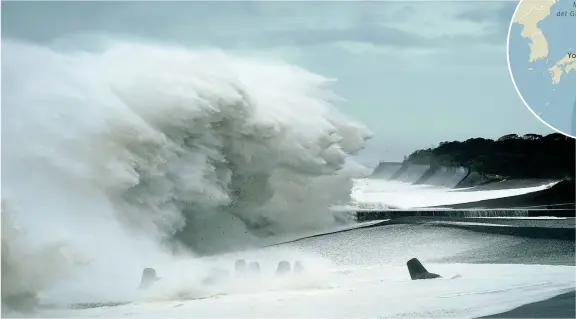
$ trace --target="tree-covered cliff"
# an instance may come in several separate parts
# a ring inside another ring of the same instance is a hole
[[[465,166],[476,172],[511,178],[565,178],[574,179],[576,158],[575,140],[560,134],[556,133],[545,136],[530,134],[520,136],[513,134],[506,135],[496,140],[480,138],[474,138],[463,141],[441,142],[438,147],[416,151],[405,158],[405,163],[418,164],[424,164],[448,166]]]

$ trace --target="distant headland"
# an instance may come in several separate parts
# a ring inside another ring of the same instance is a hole
[[[468,168],[472,172],[476,172],[484,175],[504,178],[525,179],[533,178],[544,179],[567,179],[574,181],[576,161],[576,141],[559,133],[554,133],[545,136],[534,134],[528,134],[521,136],[514,134],[509,134],[494,140],[482,138],[474,138],[462,141],[441,142],[438,147],[418,150],[404,158],[404,164],[409,164],[452,167],[456,166]]]

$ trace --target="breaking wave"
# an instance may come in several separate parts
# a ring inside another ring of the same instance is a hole
[[[51,278],[61,284],[61,275],[70,279],[82,269],[89,269],[92,278],[68,282],[70,296],[77,295],[80,283],[88,285],[93,292],[110,290],[110,282],[118,294],[124,286],[133,289],[142,268],[167,257],[183,247],[195,253],[206,254],[258,245],[259,238],[310,228],[326,227],[335,220],[328,207],[349,200],[352,178],[368,172],[347,158],[359,151],[372,134],[363,126],[348,119],[333,107],[338,98],[326,86],[331,80],[286,63],[232,55],[216,50],[191,50],[181,47],[121,41],[107,41],[97,50],[64,49],[3,40],[2,60],[3,108],[2,199],[7,205],[11,220],[5,224],[21,228],[22,236],[2,236],[2,245],[19,247],[8,259],[14,266],[26,261],[14,253],[35,252],[52,246],[51,265],[58,269]],[[47,291],[55,282],[41,283],[30,279],[27,287],[3,290],[3,302],[10,293]],[[19,277],[34,276],[34,269],[19,269]],[[35,253],[35,264],[44,263],[48,257]]]

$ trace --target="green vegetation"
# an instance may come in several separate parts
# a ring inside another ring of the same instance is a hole
[[[456,141],[439,143],[439,147],[422,150],[417,150],[405,158],[404,162],[412,164],[423,164],[449,166],[464,166],[475,172],[509,178],[544,178],[548,179],[565,178],[574,180],[576,161],[575,157],[576,151],[574,140],[558,133],[545,136],[530,134],[520,136],[513,134],[503,136],[497,140],[478,138],[469,139],[462,142]]]

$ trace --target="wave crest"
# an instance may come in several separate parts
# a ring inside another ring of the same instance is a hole
[[[216,50],[193,51],[185,48],[115,41],[98,51],[60,50],[8,40],[3,40],[3,194],[3,198],[18,205],[18,213],[13,217],[33,234],[31,241],[39,245],[45,239],[54,236],[92,258],[113,262],[128,252],[142,255],[159,241],[170,242],[175,237],[198,253],[210,253],[252,245],[262,236],[324,226],[334,221],[329,206],[349,199],[352,178],[365,171],[347,158],[360,150],[371,134],[365,127],[346,118],[332,106],[338,98],[328,88],[328,79],[285,63],[230,55]],[[107,243],[113,246],[103,249],[92,242],[96,237],[102,246]],[[148,255],[133,264],[152,258]]]

